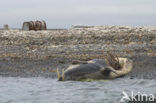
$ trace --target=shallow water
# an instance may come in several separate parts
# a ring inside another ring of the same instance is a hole
[[[123,96],[122,92],[124,91],[128,94],[130,95],[133,90],[135,94],[141,93],[152,94],[156,97],[156,80],[135,79],[121,78],[114,80],[106,81],[86,82],[75,82],[73,81],[59,82],[55,79],[47,78],[34,78],[6,77],[0,77],[0,103],[120,103],[120,101]]]

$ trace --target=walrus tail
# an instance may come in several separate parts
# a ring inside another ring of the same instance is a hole
[[[57,75],[58,81],[64,81],[64,68],[62,71],[62,75],[60,77],[60,73],[58,67],[57,69]]]
[[[60,77],[60,73],[58,67],[57,70],[57,75],[58,81]]]
[[[62,81],[64,81],[64,69],[62,69]]]

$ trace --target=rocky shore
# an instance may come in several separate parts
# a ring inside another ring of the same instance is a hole
[[[88,60],[96,58],[105,58],[107,50],[122,57],[126,57],[131,58],[134,62],[134,67],[132,72],[127,77],[133,78],[137,78],[156,79],[156,27],[139,27],[117,26],[99,26],[81,27],[77,27],[69,28],[70,29],[58,30],[34,31],[10,30],[0,30],[0,76],[11,76],[32,77],[36,76],[51,77],[56,77],[56,69],[57,67],[61,69],[67,67],[71,62],[71,61],[76,59],[81,60]]]

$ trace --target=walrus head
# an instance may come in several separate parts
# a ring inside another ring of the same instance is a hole
[[[62,74],[61,76],[58,68],[57,69],[57,73],[58,81],[64,81],[64,69],[62,69]]]

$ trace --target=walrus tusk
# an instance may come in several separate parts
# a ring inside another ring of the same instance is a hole
[[[64,69],[62,69],[62,81],[64,81]]]
[[[57,69],[57,75],[58,81],[60,78],[60,73],[58,67]]]

